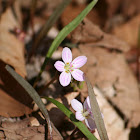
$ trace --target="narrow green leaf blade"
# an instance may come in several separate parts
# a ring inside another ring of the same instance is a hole
[[[95,92],[94,94],[93,88],[88,78],[85,76],[85,80],[87,85],[89,97],[90,99],[90,101],[92,112],[93,113],[95,122],[97,129],[98,132],[101,140],[109,140],[108,137],[106,129],[104,123],[103,118],[102,118],[100,109],[98,103],[96,99]]]
[[[22,77],[18,74],[10,67],[7,65],[5,66],[7,67],[5,67],[8,72],[12,75],[14,79],[16,79],[21,86],[25,89],[35,102],[37,104],[44,116],[47,121],[50,134],[51,137],[52,135],[52,131],[50,119],[46,108],[40,97],[33,87]]]
[[[37,47],[38,47],[39,44],[51,28],[58,19],[66,7],[67,5],[68,7],[68,4],[72,1],[70,0],[63,0],[63,2],[58,5],[58,6],[49,18],[50,19],[47,19],[46,23],[45,23],[40,32],[35,39],[33,45],[32,51],[30,55],[32,55]]]
[[[93,0],[79,15],[71,22],[69,24],[63,28],[54,41],[51,46],[47,54],[47,58],[50,58],[51,57],[53,53],[64,39],[65,37],[77,27],[84,18],[91,10],[95,5],[97,2],[97,0]]]
[[[40,77],[45,68],[46,65],[49,59],[52,55],[53,53],[64,39],[65,37],[77,27],[84,18],[91,10],[95,5],[96,4],[98,0],[93,0],[78,16],[71,22],[61,30],[53,42],[49,49],[47,55],[46,53],[46,57],[40,71],[39,75],[38,75],[36,80],[34,84],[34,88],[36,85],[37,80],[40,78]]]
[[[54,99],[46,97],[43,97],[54,104],[68,117],[79,129],[88,139],[93,140],[97,140],[95,136],[90,132],[84,124],[76,119],[74,114],[66,107],[61,103],[57,101]]]

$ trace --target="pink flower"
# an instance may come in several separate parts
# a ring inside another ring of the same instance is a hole
[[[95,130],[96,126],[95,124],[93,115],[92,115],[90,103],[89,96],[88,96],[85,101],[83,105],[82,104],[82,103],[75,99],[72,100],[71,103],[72,108],[76,111],[75,116],[77,120],[81,121],[85,120],[85,122],[87,126],[90,130]]]
[[[59,79],[60,83],[62,86],[66,86],[70,84],[69,83],[71,82],[71,75],[75,80],[80,81],[84,81],[83,72],[80,70],[78,69],[81,67],[87,62],[87,57],[85,56],[80,56],[76,58],[72,61],[72,53],[70,49],[66,47],[65,47],[62,52],[62,60],[65,62],[60,61],[56,61],[54,65],[57,70],[63,73],[60,74],[60,75]]]

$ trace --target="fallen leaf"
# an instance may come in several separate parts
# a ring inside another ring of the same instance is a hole
[[[119,7],[120,9],[120,5],[122,1],[120,0],[113,0],[115,1],[109,0],[103,0],[106,4],[107,8],[106,13],[107,11],[107,16],[110,17],[111,17],[115,14],[118,9]]]
[[[134,17],[124,24],[120,25],[121,26],[116,26],[112,31],[114,35],[115,35],[119,38],[127,42],[131,47],[135,47],[137,46],[138,34],[140,22],[140,14]]]
[[[101,0],[103,1],[99,1],[98,5],[99,9],[97,10],[105,12],[102,14],[106,15],[107,13],[107,17],[105,18],[111,18],[115,15],[119,13],[120,14],[121,14],[126,17],[131,17],[136,14],[140,12],[140,1],[138,0],[132,0],[134,1],[128,0],[122,0],[124,1],[118,0]]]
[[[34,140],[39,140],[37,139],[41,140],[45,139],[46,129],[45,131],[45,126],[41,125],[40,124],[37,128],[37,126],[30,126],[30,121],[26,119],[18,121],[15,122],[11,122],[7,121],[2,122],[2,128],[1,126],[0,130],[3,130],[3,134],[4,134],[6,139],[11,139],[11,138],[15,140],[23,139]],[[62,139],[54,129],[53,130],[53,139],[56,140],[62,140]]]
[[[25,77],[26,75],[25,63],[24,56],[24,43],[19,40],[18,39],[14,33],[11,33],[17,28],[21,28],[20,22],[19,20],[14,17],[16,16],[14,16],[11,8],[9,8],[4,12],[1,17],[0,28],[0,60],[1,60],[6,63],[13,66],[15,68],[16,72],[20,74],[21,76]],[[15,8],[20,6],[16,4]]]
[[[64,11],[61,16],[61,21],[63,25],[64,26],[65,26],[69,23],[75,18],[76,18],[77,15],[81,13],[80,12],[86,7],[86,4],[76,5],[75,5],[71,3],[72,4],[68,5]],[[87,16],[87,18],[96,24],[101,25],[103,25],[104,21],[104,18],[100,18],[100,16],[97,10],[94,8],[95,9],[91,10]]]
[[[94,24],[89,20],[85,18],[81,24],[70,34],[72,41],[75,43],[85,44],[86,42],[86,46],[92,46],[92,47],[96,46],[103,47],[111,49],[113,49],[126,52],[127,51],[129,50],[130,46],[128,44],[112,35],[105,33],[96,25]]]
[[[1,15],[0,26],[0,68],[1,66],[0,73],[0,115],[7,117],[15,117],[30,113],[32,111],[31,108],[31,103],[32,99],[29,96],[23,89],[11,76],[5,69],[6,64],[8,64],[12,66],[18,74],[25,78],[26,77],[26,73],[24,55],[24,45],[22,41],[18,39],[18,38],[15,33],[14,30],[18,28],[21,29],[21,18],[19,6],[20,7],[18,0],[14,4],[13,8],[15,12],[15,15],[13,12],[12,8],[7,8],[5,12]]]
[[[4,131],[0,131],[0,139],[3,140],[4,140],[5,136],[3,132]]]
[[[134,1],[129,0],[125,0],[122,2],[121,0],[121,11],[124,15],[129,17],[134,15],[140,12],[140,1],[138,0],[132,0]]]

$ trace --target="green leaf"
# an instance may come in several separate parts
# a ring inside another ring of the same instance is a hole
[[[52,55],[53,53],[64,39],[65,39],[65,37],[77,27],[84,18],[91,10],[94,7],[98,0],[93,0],[78,16],[71,22],[61,30],[51,45],[49,49],[47,55],[46,53],[46,57],[42,66],[39,74],[38,75],[34,84],[34,88],[35,87],[37,83],[36,83],[40,77],[45,68],[47,63],[49,59]]]
[[[52,131],[50,119],[46,108],[40,97],[33,87],[22,77],[18,74],[10,67],[7,65],[5,66],[7,67],[5,67],[8,72],[12,75],[14,79],[16,79],[21,86],[25,89],[35,102],[37,104],[44,116],[47,121],[50,134],[51,137],[52,135]]]
[[[91,106],[92,114],[93,112],[95,122],[97,129],[98,132],[101,140],[109,140],[108,137],[106,129],[104,123],[103,118],[102,118],[100,109],[97,101],[96,98],[93,88],[88,78],[86,77],[88,76],[85,76],[85,80],[87,85],[89,97]]]
[[[43,97],[54,104],[68,117],[79,129],[88,139],[93,140],[97,140],[95,136],[90,132],[84,124],[76,119],[74,114],[66,107],[61,103],[57,101],[54,99],[46,97]]]

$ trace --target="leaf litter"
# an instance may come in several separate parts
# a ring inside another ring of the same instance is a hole
[[[82,68],[89,78],[93,86],[96,85],[96,96],[103,114],[105,123],[109,137],[109,139],[129,140],[133,135],[132,139],[138,139],[138,135],[134,129],[138,129],[140,122],[139,116],[140,116],[139,88],[139,84],[136,77],[130,67],[126,55],[129,51],[129,55],[132,56],[131,48],[135,48],[137,52],[137,37],[138,27],[140,23],[139,20],[139,7],[136,1],[132,4],[129,0],[125,0],[122,5],[119,0],[115,1],[116,5],[112,2],[108,0],[104,0],[104,1],[108,7],[103,9],[108,18],[103,18],[100,6],[97,6],[79,26],[66,38],[79,47],[77,48],[72,48],[74,58],[79,55],[86,55],[88,58],[87,66]],[[45,43],[47,42],[49,48],[48,40],[51,39],[46,36],[44,42],[41,46],[42,52],[40,50],[37,55],[33,56],[34,60],[30,63],[29,62],[25,63],[25,45],[30,42],[32,36],[29,34],[28,42],[21,41],[13,31],[17,28],[22,29],[22,14],[19,10],[19,6],[16,1],[17,16],[19,20],[15,19],[12,13],[11,8],[7,8],[5,12],[1,14],[0,23],[0,68],[1,66],[0,75],[0,98],[1,102],[0,109],[1,120],[0,131],[0,139],[21,139],[25,138],[30,139],[44,139],[46,132],[42,124],[43,118],[39,117],[41,121],[38,121],[37,116],[42,116],[38,109],[33,109],[32,101],[24,90],[5,72],[4,68],[6,64],[11,65],[15,70],[18,73],[23,77],[31,80],[38,74],[34,70],[38,71],[40,68],[44,54],[43,50],[47,50]],[[64,89],[58,84],[60,83],[56,81],[45,90],[44,90],[42,95],[50,96],[56,98],[60,101],[60,98],[66,101],[69,108],[70,106],[70,101],[77,96],[80,101],[87,97],[87,90],[84,85],[84,89],[76,89],[80,92],[73,92],[75,89],[70,86]],[[68,139],[74,129],[74,125],[71,126],[69,121],[55,106],[51,103],[45,106],[49,110],[52,121],[58,130],[53,130],[54,139],[62,139],[62,136]],[[59,25],[64,26],[68,24],[86,5],[84,1],[81,3],[77,1],[72,3],[62,15],[60,20],[56,23],[55,28],[60,29]],[[118,13],[125,17],[123,23],[118,25],[112,26],[111,32],[106,33],[103,27],[111,18],[115,17],[121,4],[122,6],[120,11],[123,13]],[[39,27],[44,24],[44,17],[46,18],[53,11],[57,4],[53,4],[49,3],[47,8],[42,9],[42,12],[38,13],[42,16],[38,16],[35,12],[34,20],[39,22],[38,23],[34,22],[35,26],[39,23]],[[44,74],[41,78],[39,85],[43,87],[46,83],[50,81],[55,70],[53,66],[56,54],[52,58],[51,63],[49,63]],[[62,49],[61,45],[57,51],[59,56],[60,56]],[[24,2],[24,7],[29,8],[30,3]],[[39,6],[39,10],[47,3],[43,0],[43,4]],[[127,5],[134,8],[129,8],[128,13],[125,7]],[[23,117],[24,114],[29,114],[29,117]],[[14,119],[11,117],[18,117],[22,115],[22,117]],[[26,32],[29,33],[30,25]],[[64,129],[64,122],[67,128]],[[133,57],[129,57],[130,62]],[[130,20],[126,20],[129,16]],[[26,69],[27,67],[28,75],[27,74]],[[94,134],[98,137],[97,133]],[[35,67],[34,64],[38,64]]]
[[[0,86],[1,84],[0,93],[0,115],[7,117],[15,117],[30,113],[31,113],[31,109],[29,104],[30,104],[32,100],[30,99],[28,95],[11,76],[7,73],[5,69],[5,65],[8,64],[12,66],[15,70],[18,73],[25,78],[26,76],[25,60],[24,55],[24,43],[20,40],[16,36],[13,32],[17,28],[21,29],[20,20],[21,18],[21,13],[16,14],[20,17],[16,19],[13,13],[11,8],[7,8],[7,10],[1,15],[0,28],[0,68],[1,66],[0,73]],[[15,2],[15,12],[19,12],[19,4]]]

